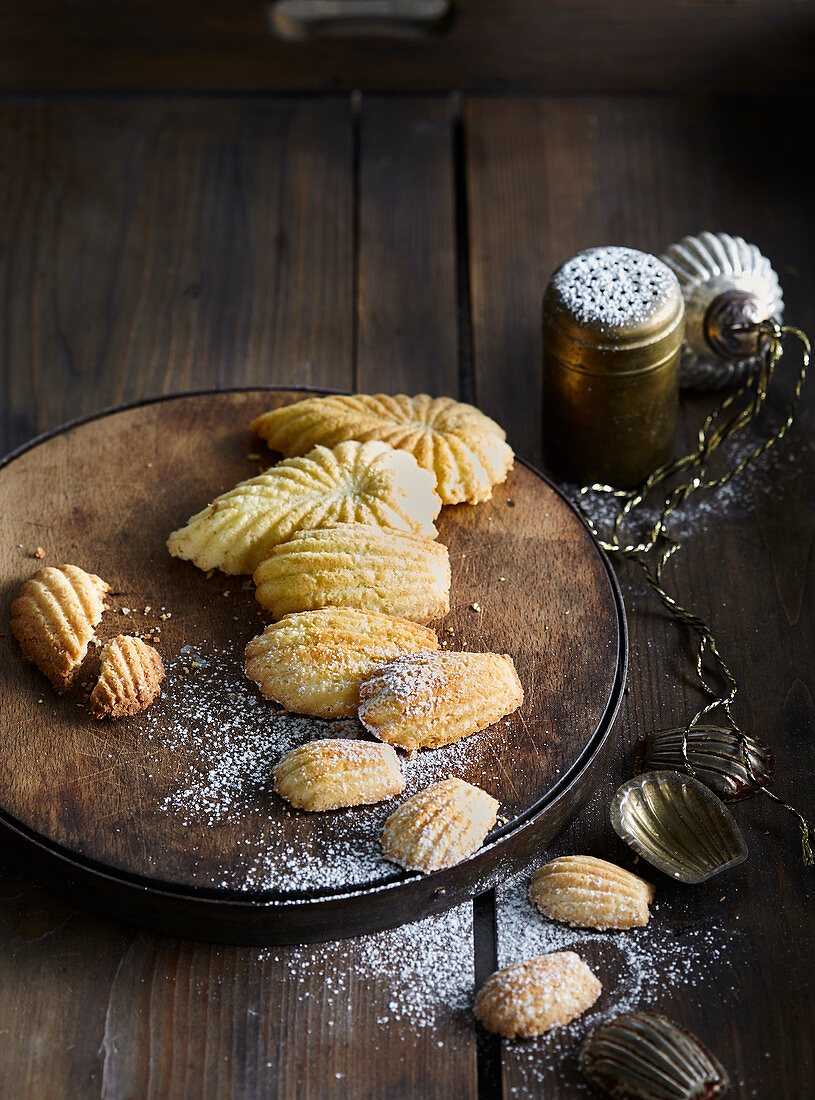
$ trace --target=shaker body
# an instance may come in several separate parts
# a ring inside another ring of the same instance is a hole
[[[543,406],[544,452],[549,466],[558,475],[581,484],[599,482],[622,488],[633,488],[672,457],[678,405],[678,366],[684,327],[684,303],[679,282],[670,268],[654,256],[626,247],[602,247],[577,254],[555,271],[543,297]]]

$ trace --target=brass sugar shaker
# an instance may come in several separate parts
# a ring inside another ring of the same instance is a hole
[[[580,484],[601,482],[625,489],[640,484],[649,474],[672,457],[678,402],[678,361],[683,337],[684,299],[676,275],[657,257],[631,248],[610,246],[582,251],[562,265],[551,278],[543,298],[543,412],[544,448],[548,464],[558,475]]]

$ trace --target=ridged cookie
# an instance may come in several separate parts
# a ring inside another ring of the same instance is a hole
[[[274,770],[275,790],[295,807],[312,812],[376,803],[399,794],[404,788],[405,782],[396,753],[387,746],[349,739],[321,739],[298,747],[286,755]]]
[[[474,1008],[476,1017],[487,1030],[509,1038],[531,1038],[542,1034],[554,1027],[568,1023],[586,1011],[597,999],[602,991],[602,984],[575,952],[565,951],[519,961],[492,973],[476,996]]]
[[[530,899],[546,917],[575,926],[600,930],[633,928],[647,925],[649,918],[649,906],[654,896],[654,887],[643,879],[607,861],[588,856],[567,856],[558,858],[542,866],[533,874],[529,891]]]
[[[311,398],[273,410],[255,419],[249,427],[272,448],[287,456],[304,454],[317,444],[332,446],[344,440],[380,440],[413,454],[420,466],[434,473],[437,490],[444,504],[464,502],[476,503],[490,499],[494,485],[504,481],[513,464],[514,456],[499,425],[472,406],[444,397],[356,394]]]
[[[352,522],[381,526],[433,538],[438,534],[433,522],[442,507],[431,474],[421,469],[410,455],[377,441],[365,443],[345,442],[331,450],[319,445],[303,457],[288,459],[216,498],[209,506],[189,519],[186,526],[170,534],[167,545],[172,555],[190,560],[203,570],[217,568],[228,574],[252,573],[269,554],[274,546],[288,539],[298,530]]]
[[[386,858],[409,870],[418,870],[425,873],[455,865],[474,853],[482,844],[487,834],[495,823],[499,805],[498,801],[481,789],[457,778],[451,777],[415,794],[395,810],[385,822],[382,835],[382,850]]]
[[[269,626],[246,646],[246,673],[260,688],[262,694],[293,712],[328,718],[352,717],[356,714],[361,683],[376,667],[400,654],[438,649],[438,639],[431,629],[406,620],[377,613],[339,607],[292,614]]]
[[[469,735],[486,728],[517,709],[523,701],[523,692],[513,661],[509,656],[490,653],[441,651],[400,657],[376,670],[360,689],[359,717],[364,726],[381,740],[409,751],[451,744]]]
[[[67,563],[59,567],[45,566],[23,585],[11,608],[11,627],[25,657],[44,673],[58,692],[65,692],[71,685],[86,655],[89,643],[104,611],[104,598],[110,586],[99,577]]]
[[[101,667],[99,677],[90,697],[91,713],[98,718],[120,718],[134,715],[146,709],[160,693],[160,686],[166,674],[160,655],[154,648],[140,639],[126,635],[118,635],[104,646],[101,652]]]
[[[342,524],[332,527],[298,532],[288,541],[273,548],[269,556],[255,571],[256,600],[276,618],[286,614],[330,606],[347,606],[424,622],[443,616],[449,611],[450,566],[447,548],[441,544],[413,535],[360,524]]]

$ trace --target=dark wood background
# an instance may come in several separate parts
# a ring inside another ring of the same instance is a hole
[[[784,85],[803,84],[811,4],[742,4],[684,5],[686,30],[767,26],[721,65],[678,43],[662,68],[633,40],[600,72],[598,29],[589,25],[572,54],[552,58],[549,41],[519,41],[516,89],[603,90],[603,94],[518,95],[122,96],[7,95],[0,106],[0,260],[3,447],[9,448],[72,416],[141,396],[195,388],[272,383],[447,393],[473,400],[504,424],[519,454],[540,461],[539,299],[552,268],[579,248],[611,241],[653,250],[701,228],[725,229],[757,242],[780,269],[790,321],[815,330],[815,251],[808,156],[813,100],[808,91],[779,94]],[[12,1097],[271,1096],[456,1097],[584,1095],[570,1062],[531,1073],[522,1049],[480,1036],[467,1015],[432,1032],[379,1023],[390,992],[380,973],[338,1014],[329,1006],[324,975],[361,964],[355,941],[325,946],[312,968],[298,973],[290,955],[161,939],[77,911],[32,884],[24,870],[4,866],[0,878],[0,1095]],[[782,450],[748,478],[735,506],[711,509],[671,568],[677,591],[710,620],[742,686],[735,714],[776,750],[778,790],[813,815],[814,390]],[[718,944],[701,987],[678,985],[652,1003],[705,1038],[729,1068],[738,1098],[801,1098],[813,1093],[813,871],[802,869],[795,823],[766,800],[754,799],[736,809],[752,855],[712,888],[659,883],[657,916],[668,937],[710,927]],[[57,6],[31,3],[30,22],[8,16],[3,82],[10,88],[281,87],[274,75],[264,82],[251,42],[231,50],[244,7],[223,24],[223,68],[207,68],[213,42],[201,28],[184,74],[134,39],[116,55],[94,55],[105,21],[69,27],[50,64],[36,21],[50,21]],[[636,577],[621,571],[631,630],[630,694],[618,730],[619,748],[595,799],[546,854],[588,852],[633,865],[608,824],[606,808],[615,786],[630,775],[637,734],[682,721],[695,706],[685,638],[662,616]],[[489,896],[475,901],[469,955],[478,985],[495,963],[495,901]],[[462,52],[459,69],[414,71],[412,87],[484,87]],[[368,87],[405,87],[408,63],[384,68],[375,49],[368,56]],[[709,400],[683,397],[680,445],[688,445]],[[290,86],[330,87],[326,59],[300,79],[288,68]],[[618,95],[620,88],[678,89],[684,94]],[[773,47],[779,25],[794,39],[780,60]],[[790,386],[783,380],[769,415],[777,417]],[[756,95],[725,95],[748,84],[754,73]],[[363,83],[359,68],[334,86]]]

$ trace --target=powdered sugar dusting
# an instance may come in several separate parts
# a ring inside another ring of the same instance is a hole
[[[574,951],[602,981],[603,991],[597,1002],[581,1017],[536,1039],[507,1043],[508,1054],[524,1084],[509,1093],[520,1096],[537,1095],[543,1080],[550,1081],[554,1072],[567,1077],[569,1086],[594,1096],[594,1091],[578,1074],[576,1056],[580,1043],[591,1028],[623,1012],[642,1010],[664,1011],[671,991],[681,985],[704,988],[711,980],[715,968],[727,961],[729,940],[736,934],[715,923],[693,924],[677,933],[660,910],[658,893],[648,926],[624,931],[600,932],[573,928],[544,918],[528,901],[529,874],[521,874],[497,890],[498,966],[505,966],[522,959],[562,951]],[[724,983],[717,978],[717,987],[721,993]],[[677,907],[674,901],[670,909],[675,914]]]
[[[356,994],[358,1004],[360,990],[375,1010],[377,1023],[412,1048],[417,1030],[442,1028],[448,1042],[460,1036],[463,1042],[469,1042],[472,1031],[471,1003],[473,982],[472,905],[466,904],[414,924],[337,943],[281,948],[262,948],[258,953],[259,962],[267,960],[284,965],[286,980],[304,991],[296,997],[310,997],[309,990],[320,989],[320,1009],[329,1027],[345,1023]]]
[[[648,320],[678,290],[678,282],[672,271],[657,257],[627,247],[609,246],[592,249],[579,253],[560,267],[553,277],[552,288],[572,315],[580,322],[610,328],[625,327]]]
[[[307,893],[315,890],[344,892],[406,877],[400,868],[382,857],[380,838],[384,822],[400,801],[450,774],[466,778],[484,746],[483,735],[476,735],[451,746],[424,752],[412,760],[399,757],[407,784],[401,796],[378,804],[313,815],[283,808],[273,789],[273,768],[294,748],[321,738],[369,738],[358,720],[324,720],[287,713],[264,699],[243,672],[243,646],[237,642],[233,648],[207,650],[185,646],[176,661],[167,663],[167,687],[159,703],[142,717],[145,738],[158,758],[172,758],[180,763],[159,810],[174,817],[188,831],[186,844],[193,855],[197,850],[196,836],[203,830],[237,828],[238,840],[228,843],[225,835],[222,856],[215,871],[195,870],[195,881],[205,886],[263,893]],[[291,829],[280,829],[281,811],[291,824]],[[277,803],[274,815],[269,812],[272,799]]]

